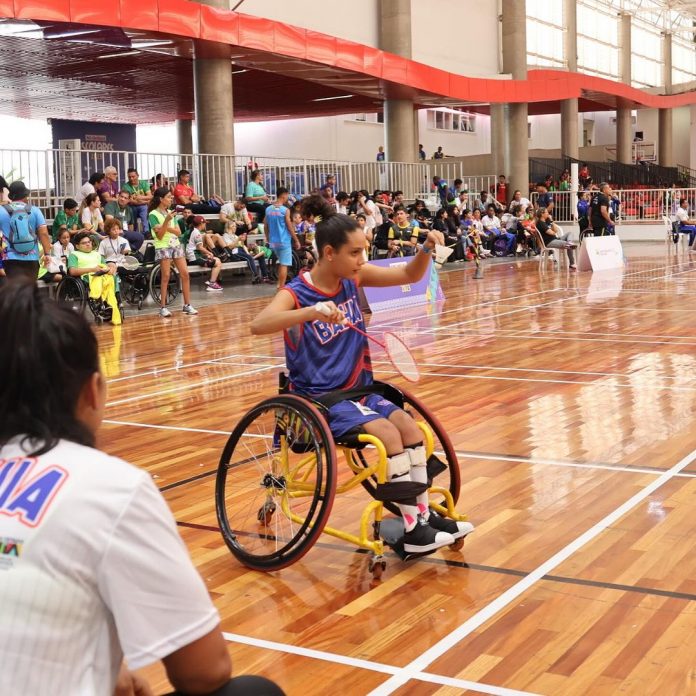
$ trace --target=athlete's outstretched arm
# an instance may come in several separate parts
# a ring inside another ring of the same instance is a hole
[[[256,335],[275,333],[305,322],[318,320],[323,322],[342,323],[345,317],[332,301],[322,303],[332,310],[330,314],[319,312],[314,306],[301,308],[296,307],[293,295],[285,290],[280,290],[269,304],[250,324],[251,334]]]
[[[421,250],[406,264],[387,267],[378,266],[366,263],[360,268],[360,284],[365,286],[382,287],[414,283],[421,279],[428,268],[436,244],[444,245],[444,238],[441,232],[430,230]]]

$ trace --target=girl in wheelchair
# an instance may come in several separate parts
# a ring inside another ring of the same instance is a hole
[[[442,234],[431,230],[410,263],[389,268],[366,264],[365,254],[366,236],[352,217],[338,213],[319,196],[313,196],[303,201],[303,217],[315,216],[318,263],[310,270],[304,270],[282,289],[251,324],[252,334],[259,335],[283,331],[290,390],[315,399],[332,392],[346,390],[346,398],[328,407],[327,419],[334,439],[338,440],[359,431],[375,436],[383,442],[387,453],[388,485],[404,521],[404,551],[410,556],[426,554],[453,543],[474,529],[470,523],[442,517],[429,509],[426,453],[422,432],[410,415],[380,395],[368,392],[373,380],[370,354],[366,338],[342,323],[347,319],[361,329],[365,329],[358,296],[358,286],[386,286],[412,284],[418,281],[428,269],[435,244],[443,244]],[[368,391],[361,395],[359,390],[366,387]]]

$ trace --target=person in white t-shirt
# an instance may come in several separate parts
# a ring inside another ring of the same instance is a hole
[[[221,269],[221,260],[212,253],[206,246],[206,242],[205,237],[207,220],[201,216],[192,216],[191,221],[192,228],[186,246],[186,252],[187,264],[201,266],[211,269],[210,279],[205,283],[207,292],[222,292],[224,288],[219,284],[218,279]]]
[[[175,521],[148,472],[95,449],[95,438],[105,408],[106,386],[99,367],[97,341],[85,319],[66,305],[48,300],[31,283],[9,284],[0,292],[0,324],[13,330],[0,332],[0,362],[13,378],[4,382],[0,412],[0,694],[76,694],[112,696],[119,678],[119,693],[152,694],[148,685],[122,667],[123,659],[134,670],[161,660],[175,689],[186,694],[283,694],[276,686],[255,676],[230,680],[231,663],[217,613],[177,531]],[[46,345],[51,347],[51,360],[45,360]]]
[[[676,211],[675,216],[679,224],[680,231],[684,233],[689,233],[689,246],[692,246],[696,240],[696,220],[689,217],[688,202],[686,198],[681,198],[679,202],[679,206]]]
[[[99,244],[98,251],[106,263],[114,264],[118,266],[122,264],[125,255],[132,253],[129,243],[121,234],[122,228],[121,222],[115,218],[111,218],[106,221],[104,229],[106,236]]]

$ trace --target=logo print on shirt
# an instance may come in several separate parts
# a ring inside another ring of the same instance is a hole
[[[20,522],[30,527],[36,527],[49,507],[56,494],[69,475],[67,471],[57,466],[51,466],[40,470],[33,477],[29,478],[37,463],[35,458],[15,458],[17,459],[0,460],[0,515],[14,516],[18,517]]]
[[[350,327],[342,325],[324,322],[319,320],[312,321],[312,327],[318,339],[322,345],[326,345],[338,336],[350,328]],[[343,312],[350,323],[355,324],[362,321],[363,317],[357,301],[353,297],[337,305],[338,309]]]

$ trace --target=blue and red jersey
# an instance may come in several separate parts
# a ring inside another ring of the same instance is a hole
[[[317,395],[340,389],[349,389],[371,384],[373,379],[369,349],[366,337],[346,326],[316,320],[292,327],[284,332],[286,360],[292,390],[310,395]],[[310,273],[302,273],[287,284],[284,289],[293,296],[297,308],[312,306],[318,302],[333,301],[351,323],[364,331],[365,327],[360,305],[356,282],[343,278],[334,294],[326,294],[312,285]]]

